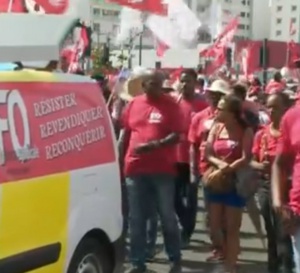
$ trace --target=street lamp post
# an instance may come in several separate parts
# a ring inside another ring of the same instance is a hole
[[[132,54],[134,47],[134,43],[137,37],[138,39],[139,37],[139,65],[143,64],[142,63],[142,55],[143,39],[143,35],[144,29],[135,34],[133,34],[133,31],[130,31],[130,34],[128,46],[128,68],[131,69],[132,67]]]

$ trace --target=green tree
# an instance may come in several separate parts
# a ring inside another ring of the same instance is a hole
[[[102,59],[103,52],[101,48],[99,47],[95,47],[97,48],[93,48],[92,51],[93,68],[94,73],[95,72],[99,72],[101,69],[103,65],[101,61]]]
[[[112,67],[110,61],[110,55],[109,48],[105,47],[99,48],[95,48],[92,50],[93,66],[93,72],[96,73],[102,72],[104,70],[113,68]]]

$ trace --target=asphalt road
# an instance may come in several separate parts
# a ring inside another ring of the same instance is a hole
[[[183,273],[222,273],[221,265],[214,263],[210,263],[206,262],[206,258],[210,255],[210,241],[205,226],[203,212],[203,201],[201,197],[199,197],[199,210],[196,230],[192,238],[190,247],[186,250],[182,250],[183,260]],[[266,258],[267,260],[266,250],[264,249],[261,241],[257,235],[246,211],[243,215],[243,219],[241,231],[241,253],[239,257],[239,261],[240,273],[266,273]],[[155,259],[154,263],[148,264],[149,273],[167,273],[169,268],[167,259],[163,249],[162,238],[160,234],[158,241],[158,248],[161,250]],[[127,268],[126,263],[124,268]]]

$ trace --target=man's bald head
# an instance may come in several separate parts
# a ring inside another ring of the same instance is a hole
[[[162,90],[163,78],[164,80],[162,73],[160,73],[154,70],[150,71],[149,72],[144,78],[143,76],[143,80],[142,84],[144,91],[149,97],[157,97],[161,95],[163,93]]]

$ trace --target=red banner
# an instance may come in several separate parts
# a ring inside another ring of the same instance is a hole
[[[96,84],[87,83],[0,83],[0,183],[47,175],[111,162],[115,161],[114,147],[109,118],[105,103]]]
[[[13,0],[11,4],[11,0],[1,0],[0,3],[0,12],[4,12],[27,13],[50,14],[62,14],[66,12],[69,6],[69,0],[17,0]]]
[[[147,12],[163,16],[166,16],[168,12],[167,9],[167,5],[163,4],[163,0],[108,0],[108,2],[110,2],[118,4],[122,6],[126,6],[135,9],[139,10],[143,12]]]

